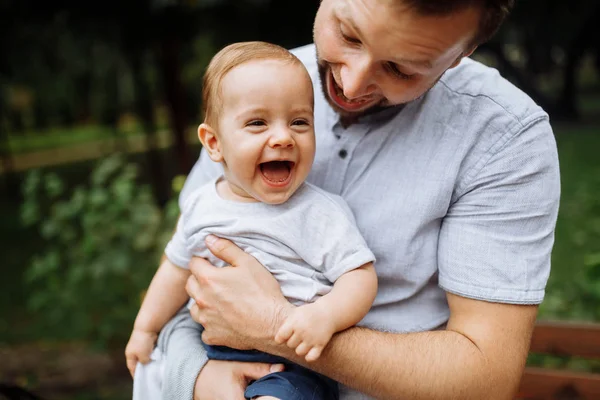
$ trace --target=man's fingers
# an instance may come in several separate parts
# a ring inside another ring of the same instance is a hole
[[[280,372],[284,370],[283,364],[277,364],[255,363],[241,363],[240,367],[243,375],[250,380],[257,380],[271,373]]]
[[[187,280],[185,287],[185,289],[188,295],[196,301],[198,301],[197,300],[201,294],[201,289],[199,284],[195,276],[194,275],[190,275]]]
[[[226,239],[219,238],[213,235],[208,235],[205,240],[205,242],[209,250],[218,258],[224,261],[231,266],[237,266],[243,264],[242,260],[249,256],[246,253],[232,242]]]
[[[210,262],[205,259],[201,257],[193,257],[190,262],[188,266],[190,270],[190,272],[194,275],[199,275],[203,273],[206,269],[212,268],[216,268]]]

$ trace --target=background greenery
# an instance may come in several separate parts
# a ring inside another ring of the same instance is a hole
[[[25,0],[0,0],[0,137],[0,248],[2,256],[0,297],[0,382],[17,384],[53,399],[124,399],[130,397],[131,384],[123,363],[122,351],[137,308],[178,213],[176,199],[184,179],[199,152],[193,126],[199,122],[201,76],[210,57],[224,44],[240,40],[268,40],[290,48],[308,43],[318,0],[291,2],[268,0],[154,0],[104,1],[101,8],[66,0],[41,3]],[[473,57],[495,67],[549,111],[557,140],[561,166],[562,196],[553,255],[553,266],[540,318],[600,321],[600,27],[600,3],[592,0],[518,0],[516,10],[493,41],[478,49]],[[578,359],[534,358],[530,361],[578,369],[598,370],[599,365]]]

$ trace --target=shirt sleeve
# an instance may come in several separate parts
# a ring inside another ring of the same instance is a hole
[[[346,203],[340,199],[331,200],[320,205],[314,204],[310,209],[309,219],[311,223],[306,224],[304,238],[312,238],[304,249],[305,254],[300,256],[333,283],[342,275],[367,263],[375,261],[375,256],[367,245],[357,226],[352,213]]]
[[[176,229],[172,237],[165,248],[165,254],[168,260],[175,265],[181,268],[188,269],[188,265],[191,259],[191,254],[187,246],[187,239],[185,233],[184,227],[185,213],[182,213],[177,223]]]
[[[550,272],[550,259],[559,204],[560,188],[559,166],[555,140],[548,119],[544,117],[533,121],[527,126],[522,126],[517,134],[504,139],[498,150],[481,161],[475,171],[468,175],[473,177],[458,189],[457,197],[451,205],[441,227],[438,249],[439,283],[444,290],[466,297],[488,301],[517,304],[540,304],[544,297],[545,288]]]

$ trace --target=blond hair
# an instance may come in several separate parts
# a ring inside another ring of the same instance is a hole
[[[219,114],[219,110],[222,108],[221,83],[225,75],[236,67],[250,61],[261,60],[277,60],[294,64],[303,65],[299,59],[283,47],[271,43],[256,41],[235,43],[227,46],[218,52],[212,59],[208,66],[203,78],[202,99],[202,110],[205,123],[216,126]]]

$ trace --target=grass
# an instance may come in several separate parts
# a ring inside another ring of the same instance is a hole
[[[54,127],[42,131],[30,130],[23,133],[9,133],[8,138],[8,143],[0,143],[0,154],[8,147],[13,155],[43,150],[48,150],[85,143],[114,140],[126,137],[143,137],[143,128],[140,122],[135,116],[124,114],[119,120],[116,130],[110,127],[93,124],[87,124],[70,127]],[[160,131],[167,129],[168,125],[168,121],[163,118],[157,122],[157,129]]]

